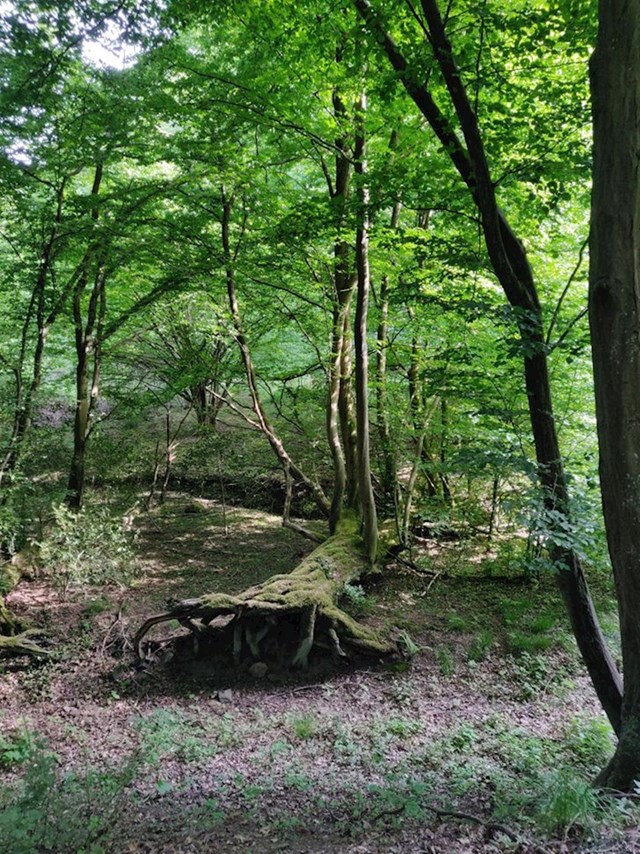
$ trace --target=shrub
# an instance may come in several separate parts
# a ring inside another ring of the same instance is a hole
[[[117,826],[128,792],[128,788],[136,777],[139,766],[137,756],[132,756],[120,766],[103,770],[90,768],[81,773],[70,772],[62,776],[58,772],[58,757],[47,749],[43,741],[36,738],[32,742],[23,777],[15,783],[0,787],[0,835],[4,850],[19,854],[29,854],[36,851],[72,852],[83,851],[99,852],[106,850],[102,846],[114,841],[118,834]]]
[[[123,529],[120,520],[111,516],[107,509],[92,509],[74,513],[61,504],[53,509],[55,526],[42,541],[36,543],[40,561],[55,587],[65,592],[72,587],[113,584],[125,587],[132,582],[137,572],[137,565],[131,539]]]

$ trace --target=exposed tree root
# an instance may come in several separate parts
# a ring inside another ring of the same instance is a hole
[[[218,593],[205,595],[197,599],[182,601],[166,612],[149,618],[140,628],[134,639],[134,647],[139,658],[144,658],[143,639],[154,625],[176,620],[192,633],[196,650],[203,640],[212,641],[222,649],[227,644],[236,664],[248,656],[255,660],[263,658],[286,658],[292,666],[306,668],[311,650],[317,647],[328,649],[337,656],[344,657],[351,651],[380,656],[394,652],[394,645],[354,619],[337,605],[346,583],[353,581],[369,571],[356,520],[348,519],[340,523],[336,532],[309,555],[289,574],[274,575],[262,583],[235,595]],[[287,648],[283,656],[283,643]]]
[[[18,655],[30,655],[36,657],[45,657],[49,655],[48,651],[40,646],[31,639],[35,636],[44,634],[41,630],[33,628],[24,629],[19,620],[14,617],[5,602],[4,598],[0,594],[0,656]],[[0,565],[0,592],[7,593],[18,584],[20,577],[20,569],[25,563],[23,555],[16,555],[13,562],[5,562]]]
[[[46,657],[51,653],[32,640],[33,637],[43,634],[42,630],[36,629],[27,629],[19,634],[11,636],[9,635],[0,635],[0,654],[9,655],[29,655],[42,658]]]

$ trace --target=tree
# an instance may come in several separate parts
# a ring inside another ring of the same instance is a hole
[[[619,739],[614,757],[598,778],[599,784],[610,789],[630,791],[640,778],[640,395],[640,308],[637,301],[640,276],[640,180],[638,172],[638,155],[640,136],[640,4],[612,0],[600,3],[597,44],[591,60],[594,144],[592,209],[590,248],[589,311],[592,339],[602,498],[609,549],[618,598],[624,680]]]
[[[355,7],[386,54],[399,79],[433,130],[470,193],[480,217],[484,239],[493,270],[513,311],[520,338],[525,382],[538,468],[538,475],[546,511],[560,533],[567,520],[571,520],[571,503],[555,422],[549,377],[542,309],[531,267],[522,243],[497,200],[496,185],[491,173],[476,109],[464,83],[441,13],[435,0],[421,0],[422,15],[418,21],[431,49],[445,88],[447,100],[459,127],[458,132],[436,101],[429,86],[422,83],[368,0],[353,0]],[[577,642],[599,698],[615,730],[619,732],[621,711],[621,681],[601,631],[578,553],[559,539],[551,546],[551,556],[558,569],[558,585],[565,601]]]
[[[292,459],[266,411],[238,296],[243,276],[243,261],[254,248],[250,242],[251,210],[247,200],[251,171],[238,168],[250,157],[247,148],[228,141],[223,151],[211,149],[213,164],[208,178],[213,182],[216,169],[221,178],[218,199],[221,250],[217,250],[223,270],[233,337],[240,349],[256,424],[269,442],[283,470],[289,488],[292,476],[309,488],[321,510],[330,516],[330,537],[289,575],[270,578],[264,584],[233,597],[212,595],[181,603],[166,614],[151,618],[138,631],[137,647],[148,629],[156,623],[176,618],[199,634],[217,617],[232,616],[219,641],[230,643],[236,660],[247,650],[257,658],[261,643],[284,632],[290,623],[299,624],[300,635],[289,656],[294,665],[305,667],[313,645],[328,646],[339,656],[347,646],[377,654],[390,650],[391,645],[344,613],[337,603],[344,585],[374,568],[379,561],[377,521],[369,456],[368,365],[368,308],[370,280],[368,253],[369,205],[365,156],[365,96],[356,97],[351,115],[334,87],[332,91],[336,165],[335,185],[325,166],[323,171],[333,205],[328,210],[335,225],[331,279],[332,347],[327,398],[327,433],[336,472],[335,493],[331,508],[318,484],[313,482]],[[352,163],[359,183],[356,214],[346,205]],[[355,326],[352,333],[350,308],[354,291],[356,295]],[[285,505],[284,523],[290,525],[288,499]],[[355,397],[355,416],[351,413],[351,396]],[[213,193],[208,208],[213,212],[215,203]],[[351,366],[355,361],[355,390]],[[244,133],[236,127],[236,141]],[[346,449],[353,440],[352,457]]]

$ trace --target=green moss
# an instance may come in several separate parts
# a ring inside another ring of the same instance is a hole
[[[6,563],[0,565],[0,596],[9,593],[18,583],[20,579],[20,573],[18,568],[10,563]]]

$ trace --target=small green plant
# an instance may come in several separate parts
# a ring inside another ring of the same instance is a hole
[[[514,661],[512,668],[513,677],[519,689],[518,693],[519,699],[524,700],[531,699],[547,688],[554,676],[550,671],[550,666],[546,658],[538,654],[532,655],[527,652],[522,652]]]
[[[405,739],[417,733],[421,730],[421,724],[417,721],[404,718],[391,718],[383,722],[383,728],[384,732],[397,738]]]
[[[486,657],[492,645],[494,640],[492,632],[488,630],[484,630],[473,638],[467,652],[468,661],[477,662],[483,661]]]
[[[453,631],[462,632],[468,630],[468,622],[465,618],[455,614],[453,614],[448,617],[447,622],[447,628]]]
[[[567,749],[569,761],[581,763],[586,771],[592,773],[603,766],[609,758],[614,748],[614,741],[611,726],[603,715],[593,718],[582,716],[578,716],[572,721],[564,735],[563,747]]]
[[[570,830],[578,829],[584,832],[589,832],[603,816],[603,810],[596,791],[590,783],[575,776],[565,768],[546,777],[536,812],[538,821],[547,832],[567,834]]]
[[[53,682],[57,672],[58,665],[53,660],[49,659],[39,664],[37,667],[31,667],[22,674],[21,679],[21,687],[29,702],[36,702],[50,698],[53,687]]]
[[[478,741],[478,733],[474,726],[467,724],[462,724],[450,735],[449,740],[451,744],[456,750],[461,751],[467,750]]]
[[[370,612],[374,604],[373,599],[365,593],[364,589],[359,585],[346,582],[342,589],[340,598],[342,607],[354,616],[363,616]]]
[[[53,585],[65,593],[69,588],[93,585],[115,584],[119,586],[126,586],[134,580],[137,572],[137,564],[130,538],[123,529],[120,520],[112,517],[106,509],[92,509],[74,513],[61,504],[53,508],[54,526],[50,533],[40,541],[35,543],[39,551],[40,562],[49,576]]]
[[[436,661],[441,674],[444,677],[451,677],[455,671],[455,656],[452,648],[448,645],[439,645],[435,650]]]
[[[308,740],[314,737],[317,731],[317,721],[313,715],[307,713],[292,715],[289,721],[289,726],[292,733],[297,740]]]
[[[15,766],[24,764],[30,757],[37,743],[35,736],[25,728],[19,731],[15,731],[7,736],[0,734],[0,767],[9,768]]]
[[[399,647],[405,656],[412,658],[417,654],[422,651],[422,647],[415,643],[415,642],[407,631],[403,630],[399,635],[397,641]]]
[[[90,618],[105,612],[110,606],[110,602],[106,597],[102,596],[97,598],[91,599],[84,605],[83,612],[85,617]]]
[[[80,772],[71,772],[61,775],[58,770],[59,758],[47,749],[43,741],[35,739],[22,779],[0,787],[0,837],[3,843],[3,850],[24,854],[36,851],[73,851],[100,852],[118,837],[118,820],[128,795],[128,788],[136,777],[139,769],[139,758],[133,753],[122,765],[103,769],[89,768]]]

